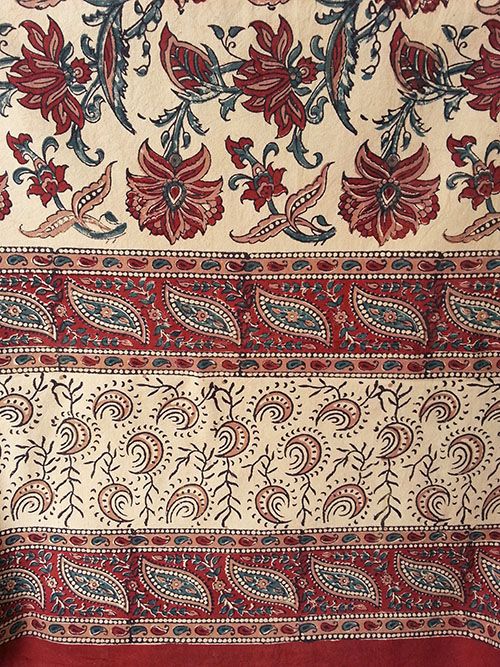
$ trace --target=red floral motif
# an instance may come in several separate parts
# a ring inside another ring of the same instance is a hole
[[[466,180],[466,186],[459,195],[459,200],[465,198],[471,200],[472,207],[475,210],[488,199],[493,196],[500,193],[500,166],[498,166],[492,161],[487,165],[472,152],[472,147],[476,145],[476,138],[472,136],[464,136],[459,140],[450,136],[447,141],[447,147],[451,154],[453,162],[459,167],[467,165],[467,160],[473,164],[473,175]]]
[[[245,137],[242,138],[237,141],[233,140],[229,137],[227,137],[225,143],[226,148],[231,157],[231,162],[239,169],[245,168],[245,162],[243,162],[242,157],[246,154],[248,150],[254,146],[254,143],[252,139]]]
[[[310,57],[303,57],[294,63],[289,57],[293,41],[293,36],[290,24],[281,16],[277,33],[264,21],[256,21],[251,24],[257,34],[257,40],[262,52],[251,46],[249,50],[249,59],[239,69],[234,79],[235,85],[249,98],[242,103],[247,110],[256,113],[263,113],[266,122],[270,123],[273,119],[278,128],[277,138],[285,136],[295,127],[304,128],[306,123],[306,115],[304,107],[297,93],[298,88],[315,80],[317,73],[317,67]]]
[[[461,167],[467,164],[466,158],[471,155],[470,154],[471,147],[476,145],[477,141],[475,137],[469,135],[463,136],[460,140],[456,139],[450,135],[447,141],[447,147],[450,152],[455,165]]]
[[[436,217],[439,210],[437,192],[440,181],[439,177],[428,180],[419,179],[428,167],[430,158],[428,148],[423,145],[418,152],[401,161],[394,155],[385,159],[371,152],[365,142],[356,155],[356,169],[360,177],[348,177],[344,174],[342,179],[343,193],[340,198],[339,209],[342,216],[349,224],[351,231],[358,231],[362,236],[375,238],[382,245],[391,239],[404,238],[410,231],[415,234],[420,225],[427,224]]]
[[[409,17],[414,16],[418,11],[422,11],[424,13],[429,13],[434,11],[441,5],[448,6],[449,0],[388,0],[388,3],[395,9],[401,9]],[[387,2],[387,0],[378,0],[383,1]]]
[[[29,145],[33,140],[31,136],[27,134],[22,133],[16,137],[15,137],[9,133],[7,135],[7,143],[10,149],[12,150],[14,158],[21,164],[25,164],[28,162],[28,158],[26,155]]]
[[[475,97],[467,103],[474,109],[484,111],[489,111],[490,116],[493,120],[497,120],[500,110],[500,21],[492,19],[485,24],[489,31],[489,42],[494,52],[482,46],[480,50],[480,60],[473,63],[462,78],[462,85]]]
[[[43,171],[37,176],[31,176],[32,183],[27,190],[28,195],[35,195],[39,196],[44,207],[58,194],[72,189],[71,185],[65,181],[65,172],[68,165],[57,165],[51,160]]]
[[[241,201],[248,200],[252,201],[256,210],[260,211],[262,207],[274,197],[288,192],[287,188],[282,184],[282,180],[285,168],[275,169],[270,163],[265,169],[262,165],[258,164],[252,168],[253,179],[247,185],[247,187],[242,194],[240,199]]]
[[[8,176],[6,172],[3,176],[0,176],[0,221],[4,220],[11,211],[12,203],[9,194],[7,190]]]
[[[146,140],[141,147],[138,156],[139,164],[145,175],[133,175],[127,169],[127,181],[130,189],[127,194],[127,207],[132,216],[138,220],[141,229],[147,228],[152,234],[165,236],[172,245],[180,238],[191,238],[199,232],[204,233],[208,225],[212,225],[221,219],[224,210],[221,197],[222,177],[216,181],[202,180],[210,169],[211,161],[209,152],[204,145],[197,154],[186,160],[182,160],[178,155],[173,155],[169,161],[151,149]]]
[[[484,201],[492,196],[500,193],[500,166],[495,166],[492,161],[488,166],[481,162],[477,162],[473,167],[474,175],[466,181],[466,186],[459,195],[459,201],[463,198],[470,199],[473,209],[476,210]]]
[[[18,101],[28,109],[39,109],[45,119],[52,117],[56,124],[56,133],[60,134],[68,130],[73,122],[80,128],[84,125],[84,117],[82,107],[72,91],[74,85],[86,83],[90,78],[90,69],[83,59],[75,59],[70,63],[62,62],[62,54],[64,46],[64,38],[58,25],[50,18],[48,32],[32,21],[25,21],[21,24],[27,31],[29,41],[34,50],[22,46],[23,58],[17,61],[12,67],[8,76],[9,82],[25,95]]]
[[[434,51],[422,43],[411,41],[403,31],[400,24],[396,29],[391,40],[391,48],[390,59],[393,70],[398,81],[403,88],[411,92],[425,93],[434,88],[438,84],[440,75],[443,65],[438,56]]]

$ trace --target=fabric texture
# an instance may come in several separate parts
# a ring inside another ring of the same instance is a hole
[[[0,229],[0,664],[22,664],[234,664],[493,664],[500,654],[500,360],[500,252],[500,2],[496,0],[3,0],[0,7]]]

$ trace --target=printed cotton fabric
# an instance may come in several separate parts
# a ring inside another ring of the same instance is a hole
[[[445,664],[436,647],[446,640],[455,664],[485,664],[500,646],[499,268],[500,198],[500,3],[496,0],[2,0],[0,14],[0,638],[14,666],[17,647],[31,646],[30,664],[126,664],[149,654],[165,665],[182,651],[182,664],[191,664],[203,645],[214,652],[214,664],[291,662],[285,650],[306,665],[310,643],[323,647],[315,664],[368,664],[377,651],[383,664],[397,664],[393,640],[409,639],[429,664]]]

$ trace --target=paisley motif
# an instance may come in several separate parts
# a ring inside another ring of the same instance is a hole
[[[284,575],[270,569],[242,564],[230,558],[227,564],[227,573],[230,580],[237,589],[245,595],[255,600],[266,603],[281,605],[297,609],[299,604],[297,593],[295,588],[291,581]]]
[[[461,328],[473,333],[478,333],[496,337],[500,337],[500,302],[496,299],[465,294],[449,286],[446,291],[445,301],[447,312],[452,320]]]
[[[457,599],[463,602],[465,598],[465,594],[463,586],[458,576],[451,568],[428,561],[422,562],[414,560],[398,554],[396,558],[396,565],[401,576],[409,586],[421,592],[431,596],[435,595]]]
[[[30,599],[35,600],[42,608],[44,604],[44,593],[42,585],[39,579],[31,572],[23,568],[10,568],[3,570],[0,574],[0,603],[21,599]]]
[[[64,557],[61,557],[59,566],[63,580],[73,593],[80,597],[95,603],[113,606],[128,612],[129,605],[126,591],[119,581],[113,576],[100,569],[96,569],[81,565],[68,560]]]
[[[56,328],[54,320],[49,311],[37,300],[29,296],[15,292],[0,291],[0,324],[6,327],[27,332],[42,334],[56,340]]]
[[[232,313],[224,306],[212,299],[180,293],[168,285],[165,289],[165,302],[170,313],[177,322],[187,329],[197,334],[225,339],[240,344],[241,337],[239,325]]]
[[[276,295],[265,292],[260,288],[256,289],[256,307],[261,318],[273,329],[288,335],[295,335],[315,339],[321,341],[328,346],[331,336],[330,328],[328,322],[320,310],[305,301]]]
[[[352,297],[353,307],[356,313],[365,326],[372,331],[382,336],[397,337],[416,341],[422,344],[426,343],[428,339],[426,324],[421,314],[412,306],[400,300],[383,297],[376,297],[355,286],[352,291]]]
[[[166,567],[154,564],[146,560],[142,560],[142,572],[145,583],[153,592],[161,598],[177,604],[187,604],[193,606],[198,607],[210,612],[212,608],[212,603],[209,591],[207,587],[199,578],[184,570]]]
[[[124,335],[129,335],[145,343],[149,337],[141,315],[137,310],[121,298],[104,293],[88,290],[69,282],[68,287],[68,295],[70,303],[79,316],[90,325],[108,332],[112,332]]]
[[[481,572],[487,583],[496,596],[500,597],[500,563],[481,552],[478,556],[478,561],[479,569]]]
[[[311,558],[311,571],[314,578],[321,588],[328,592],[341,597],[364,600],[378,606],[380,605],[380,595],[379,590],[374,580],[364,572],[356,567],[340,565],[336,563],[326,563],[313,557]]]

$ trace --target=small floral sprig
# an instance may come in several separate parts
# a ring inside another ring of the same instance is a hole
[[[317,216],[311,220],[304,217],[307,211],[316,205],[325,192],[329,164],[325,165],[320,174],[313,182],[289,197],[285,205],[284,212],[280,213],[274,199],[289,192],[282,182],[285,168],[275,168],[268,158],[272,155],[277,156],[279,152],[277,144],[273,142],[267,144],[264,149],[261,160],[257,160],[251,149],[255,146],[250,138],[242,138],[236,141],[228,137],[226,141],[226,148],[234,165],[239,169],[244,169],[247,164],[251,170],[251,175],[240,172],[231,176],[229,186],[232,191],[238,189],[242,183],[247,187],[241,195],[241,201],[251,201],[256,211],[260,211],[266,204],[270,214],[246,233],[242,235],[230,234],[234,241],[245,243],[254,243],[266,240],[282,232],[295,240],[303,242],[322,242],[335,235],[335,228],[329,224],[323,216]],[[310,230],[306,234],[305,229]]]
[[[48,216],[44,222],[34,230],[27,231],[21,228],[20,230],[25,236],[45,238],[55,236],[73,227],[79,232],[94,239],[112,239],[124,233],[127,224],[118,222],[116,218],[111,212],[107,212],[98,219],[90,215],[91,210],[100,204],[111,190],[111,163],[101,178],[73,195],[70,208],[66,207],[59,196],[73,187],[66,181],[66,165],[56,165],[53,159],[48,159],[49,150],[58,151],[59,145],[55,137],[48,137],[42,142],[41,157],[31,147],[33,140],[29,134],[23,133],[16,137],[8,133],[7,143],[18,163],[23,165],[14,171],[13,181],[20,186],[27,178],[32,182],[27,191],[28,196],[33,195],[40,197],[42,204],[46,207],[51,203],[55,204],[57,212]]]
[[[473,147],[478,143],[474,136],[467,135],[458,140],[450,135],[447,142],[447,147],[451,154],[452,160],[457,167],[466,167],[469,163],[472,167],[471,172],[457,171],[451,174],[447,180],[448,189],[455,189],[460,183],[465,186],[459,194],[459,200],[468,199],[473,209],[477,210],[481,207],[485,207],[487,212],[471,224],[460,234],[454,236],[445,234],[447,240],[454,243],[476,241],[492,234],[500,229],[500,212],[494,202],[494,197],[500,194],[500,164],[491,158],[494,153],[500,154],[500,140],[494,140],[487,146],[483,160],[478,156]]]

